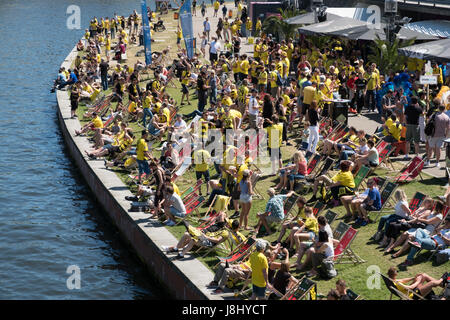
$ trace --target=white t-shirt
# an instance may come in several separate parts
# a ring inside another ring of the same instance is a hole
[[[440,219],[434,224],[428,224],[425,229],[428,233],[428,234],[432,234],[430,233],[434,232],[435,228],[439,225],[443,218],[443,216],[441,213],[437,214],[434,212],[433,212],[427,217],[427,221],[429,219],[435,218],[433,217],[437,217]]]
[[[395,214],[403,218],[409,217],[407,212],[403,210],[401,206],[403,205],[407,207],[408,207],[408,203],[405,201],[399,201],[401,202],[397,202],[397,204],[395,206]]]
[[[321,230],[325,231],[328,235],[329,242],[332,243],[333,239],[333,232],[329,224],[325,224],[327,225],[323,228]]]
[[[169,200],[172,204],[173,207],[178,211],[185,214],[186,212],[185,206],[184,206],[183,202],[178,194],[174,193],[169,199]]]
[[[186,122],[182,119],[181,120],[177,120],[174,125],[175,128],[183,130],[187,128],[187,126]]]
[[[369,151],[369,146],[368,148],[367,144],[363,146],[359,146],[357,149],[359,154],[363,154],[368,151]]]
[[[249,114],[256,116],[258,116],[259,112],[258,103],[257,99],[254,97],[250,97],[249,100],[249,109],[248,107]]]
[[[325,242],[326,248],[324,252],[324,253],[326,257],[326,258],[330,257],[334,255],[334,249],[332,243],[328,242],[326,244]]]

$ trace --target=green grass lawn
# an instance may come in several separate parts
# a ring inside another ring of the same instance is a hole
[[[398,265],[405,260],[405,255],[396,259],[391,259],[390,255],[383,255],[383,251],[376,250],[377,244],[369,244],[369,238],[376,232],[377,222],[363,227],[353,226],[358,229],[358,234],[352,245],[352,249],[366,262],[358,265],[348,264],[337,264],[338,276],[334,279],[326,281],[315,278],[312,280],[317,281],[319,293],[326,294],[329,289],[334,288],[337,279],[345,279],[348,285],[352,290],[361,295],[366,299],[378,300],[383,299],[389,299],[389,292],[380,278],[379,288],[369,289],[366,283],[371,275],[367,271],[375,269],[385,274],[389,267]],[[424,181],[417,180],[400,187],[405,190],[409,200],[417,190],[432,197],[444,194],[444,181],[424,174]],[[400,271],[399,278],[412,276],[421,271],[438,278],[448,269],[448,263],[440,266],[434,266],[431,261],[427,261],[430,252],[422,251],[415,259],[416,263],[405,271]],[[264,211],[267,199],[266,190],[270,187],[274,187],[278,181],[278,176],[266,177],[259,181],[257,187],[266,199],[262,200],[254,199],[249,217],[249,226],[255,226],[257,222],[256,213]],[[191,168],[186,174],[179,178],[176,182],[181,192],[194,184],[196,180],[193,170]],[[177,88],[167,88],[167,92],[179,103],[181,99],[180,85],[176,79]],[[290,159],[296,148],[284,145],[281,149],[284,162]],[[192,105],[181,106],[179,113],[186,114],[191,112],[197,107],[197,100],[191,98]],[[167,228],[178,240],[185,231],[184,225]],[[216,255],[212,254],[200,259],[206,266],[211,267],[217,263]],[[375,175],[385,177],[393,177],[396,172],[390,171],[385,168],[376,169]],[[336,227],[345,213],[343,206],[332,209],[340,215],[333,221],[332,228]],[[81,115],[87,110],[86,103],[81,103],[77,113],[82,125],[86,122]],[[134,145],[142,129],[134,123],[129,123],[136,134]],[[127,171],[115,170],[119,177],[125,182]],[[278,237],[278,231],[265,239],[272,241]],[[169,44],[176,48],[175,38],[171,39],[162,46]],[[202,217],[206,213],[207,207],[201,207],[199,212]],[[154,141],[153,148],[159,147],[162,141]],[[211,177],[217,173],[211,165],[210,171]],[[159,151],[153,150],[154,157],[159,157]],[[299,273],[293,272],[293,276],[300,277]],[[293,132],[298,132],[298,127],[294,126]],[[154,48],[163,45],[160,43],[156,43]],[[146,82],[142,82],[140,87],[145,87]],[[304,196],[309,200],[311,193]],[[130,190],[135,192],[136,188],[132,186]],[[205,186],[202,186],[203,194],[205,194]],[[110,88],[105,94],[112,93]],[[397,169],[401,166],[394,163]],[[126,96],[124,104],[128,103]],[[230,215],[235,211],[229,210]],[[247,230],[243,234],[248,235]],[[115,108],[115,103],[111,106]],[[295,262],[291,258],[291,263]]]

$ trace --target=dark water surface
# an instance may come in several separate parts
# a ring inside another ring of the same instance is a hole
[[[168,297],[156,284],[145,268],[120,237],[115,227],[108,219],[97,203],[67,154],[57,121],[55,95],[49,92],[51,82],[56,76],[58,67],[82,35],[91,17],[112,16],[115,11],[120,15],[127,15],[140,6],[139,0],[71,0],[23,0],[0,1],[0,238],[0,299],[160,299]],[[67,6],[77,4],[81,10],[81,30],[70,30],[66,28]],[[78,265],[81,273],[81,289],[69,290],[65,284],[69,275],[65,272],[70,265]]]

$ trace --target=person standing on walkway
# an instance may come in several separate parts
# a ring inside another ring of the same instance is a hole
[[[208,41],[210,40],[210,32],[211,28],[210,23],[208,17],[206,17],[204,23],[203,21],[204,31],[206,33]]]
[[[109,64],[102,59],[101,58],[101,62],[99,66],[100,68],[101,77],[101,81],[102,87],[104,91],[108,90],[108,74]]]
[[[197,81],[198,101],[198,111],[203,112],[204,109],[207,103],[207,92],[209,88],[210,87],[206,85],[206,75],[205,71],[201,71],[199,76],[198,77]]]
[[[194,0],[192,2],[192,15],[195,16],[196,16],[196,6],[197,2],[198,1]]]
[[[423,109],[419,106],[417,97],[413,96],[411,99],[411,104],[406,106],[405,110],[406,122],[406,129],[407,127],[406,136],[406,147],[405,160],[409,158],[410,146],[410,142],[413,141],[415,148],[415,154],[418,155],[419,153],[419,144],[420,140],[419,125],[419,117],[423,114]]]
[[[217,17],[218,9],[219,11],[220,4],[218,0],[216,0],[213,5],[214,9],[213,17]]]
[[[141,178],[143,173],[145,173],[146,177],[150,174],[150,170],[149,166],[148,161],[150,158],[150,156],[147,143],[149,142],[148,136],[148,132],[147,130],[143,130],[140,138],[137,143],[136,149],[139,174],[138,179],[140,185],[141,183]]]
[[[428,148],[427,153],[427,160],[425,165],[429,166],[433,150],[436,158],[436,167],[440,167],[439,161],[440,159],[440,148],[442,147],[444,139],[447,137],[450,125],[450,119],[445,113],[445,106],[441,104],[439,107],[439,111],[434,115],[433,114],[435,126],[434,133],[429,140]]]
[[[218,42],[216,37],[212,37],[212,40],[210,44],[209,57],[211,64],[214,64],[215,61],[217,61],[218,50],[220,47],[220,43]]]
[[[205,17],[206,11],[206,5],[204,1],[203,1],[201,5],[201,11],[202,17]]]

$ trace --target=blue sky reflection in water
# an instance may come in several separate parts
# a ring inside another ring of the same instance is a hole
[[[2,45],[0,52],[0,274],[0,299],[160,299],[166,297],[152,279],[144,267],[124,243],[115,228],[98,206],[67,154],[57,121],[55,94],[51,94],[49,90],[59,66],[81,36],[91,17],[111,16],[116,12],[120,15],[127,15],[139,7],[139,0],[56,1],[36,0],[18,1],[0,1],[0,41]],[[81,30],[70,30],[66,29],[67,6],[77,4],[81,10]],[[81,290],[70,290],[66,287],[67,269],[71,265],[78,265],[81,271]]]

